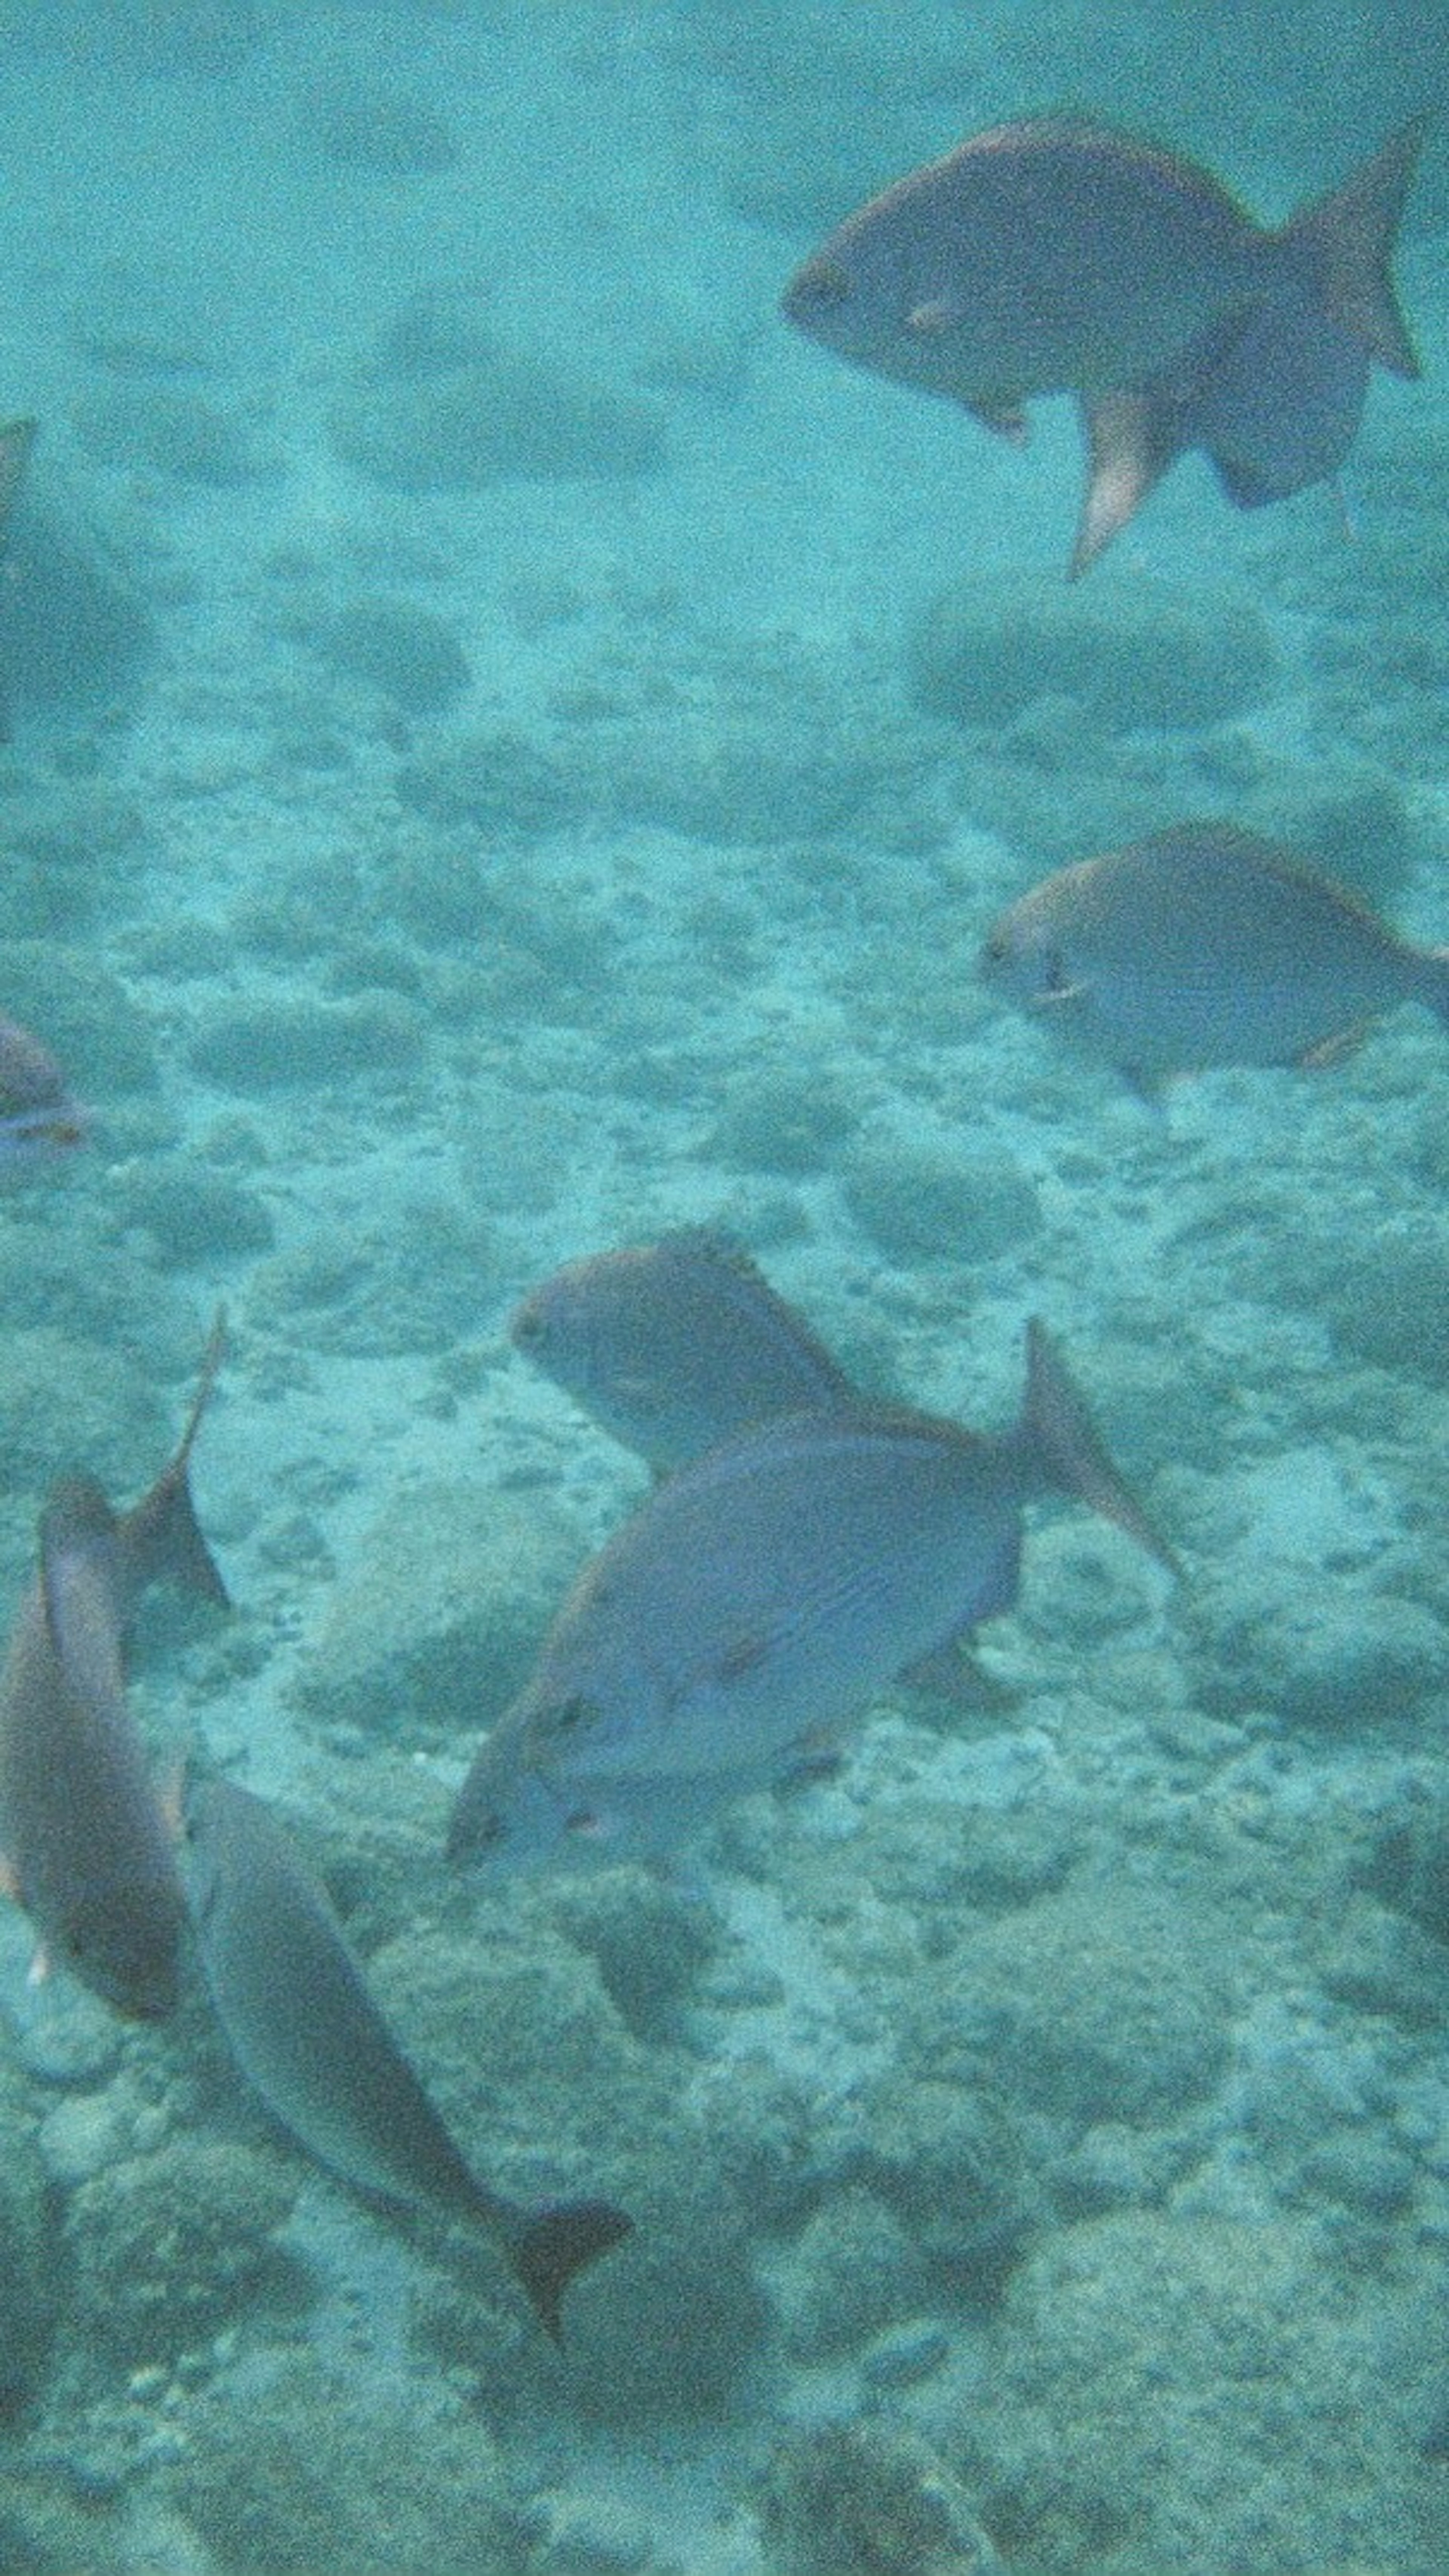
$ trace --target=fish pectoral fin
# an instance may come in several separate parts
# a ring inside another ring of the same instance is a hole
[[[23,1895],[19,1870],[8,1855],[0,1855],[0,1895],[18,1905],[23,1905]]]
[[[915,337],[927,337],[939,334],[956,326],[962,317],[960,308],[947,297],[939,296],[922,301],[908,312],[905,318],[905,329]]]
[[[27,1985],[36,1989],[49,1981],[54,1971],[54,1963],[47,1948],[41,1943],[34,1953],[27,1972]]]
[[[1030,995],[1027,1007],[1036,1013],[1047,1013],[1087,998],[1093,989],[1086,979],[1078,979],[1073,981],[1042,988]]]
[[[1006,400],[996,401],[988,399],[968,401],[964,406],[979,424],[995,435],[1018,447],[1025,447],[1029,437],[1029,426],[1025,409],[1020,402]]]
[[[1143,390],[1114,392],[1081,403],[1088,454],[1088,478],[1068,577],[1076,579],[1086,572],[1116,535],[1125,528],[1154,486],[1181,451],[1180,406],[1168,389],[1148,387]]]

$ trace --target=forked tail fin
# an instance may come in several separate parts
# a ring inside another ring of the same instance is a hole
[[[1118,1472],[1086,1404],[1041,1321],[1034,1316],[1027,1325],[1027,1381],[1021,1428],[1025,1439],[1050,1484],[1074,1496],[1119,1526],[1176,1576],[1182,1571],[1176,1558]]]
[[[1285,227],[1280,239],[1303,250],[1311,258],[1327,311],[1390,372],[1413,380],[1421,374],[1420,364],[1397,300],[1389,265],[1405,201],[1434,112],[1428,110],[1407,123],[1338,188],[1301,209]]]
[[[564,2291],[575,2276],[631,2233],[634,2224],[619,2208],[603,2200],[574,2200],[546,2205],[529,2218],[508,2251],[512,2267],[545,2330],[556,2344],[562,2345],[561,2303]]]
[[[225,1341],[225,1311],[218,1310],[203,1358],[197,1389],[175,1454],[147,1494],[122,1519],[120,1527],[130,1578],[137,1590],[154,1581],[169,1580],[200,1593],[225,1608],[230,1598],[196,1519],[188,1482],[191,1451],[216,1379]]]

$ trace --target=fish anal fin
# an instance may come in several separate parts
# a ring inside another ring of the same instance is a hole
[[[1350,1058],[1366,1042],[1372,1022],[1363,1022],[1337,1032],[1305,1049],[1294,1059],[1299,1070],[1314,1072],[1330,1069]]]
[[[1018,400],[986,398],[969,401],[965,407],[982,427],[1016,447],[1024,447],[1028,442],[1029,426],[1025,409]]]
[[[634,2224],[623,2211],[605,2200],[577,2200],[548,2205],[527,2220],[509,2250],[512,2267],[544,2329],[558,2346],[563,2342],[561,2308],[563,2293],[573,2278],[632,2232]]]
[[[950,1639],[910,1664],[900,1678],[908,1685],[967,1712],[977,1714],[1001,1714],[1017,1704],[1018,1695],[1008,1685],[997,1680],[974,1657],[961,1639]]]
[[[1135,515],[1140,506],[1183,448],[1179,400],[1163,388],[1114,392],[1083,401],[1081,408],[1087,449],[1087,481],[1069,573],[1071,580],[1082,576]]]

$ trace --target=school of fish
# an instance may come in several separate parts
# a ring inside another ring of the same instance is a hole
[[[1024,1392],[1015,1422],[985,1434],[865,1392],[729,1236],[696,1228],[578,1258],[529,1291],[510,1322],[514,1347],[652,1469],[655,1485],[575,1580],[511,1706],[485,1712],[444,1835],[451,1861],[490,1870],[678,1852],[745,1793],[818,1773],[882,1694],[912,1686],[973,1696],[972,1640],[1017,1599],[1027,1509],[1055,1496],[1102,1513],[1176,1577],[1177,1559],[1121,1476],[1044,1324],[1026,1320]],[[952,401],[1015,442],[1038,396],[1076,398],[1088,463],[1071,573],[1093,564],[1180,455],[1201,450],[1231,502],[1256,509],[1335,476],[1358,433],[1373,369],[1419,372],[1390,272],[1395,239],[1430,119],[1412,119],[1337,188],[1267,229],[1196,164],[1085,116],[1044,116],[993,127],[897,181],[841,222],[787,284],[782,310],[802,333],[865,369]],[[0,1684],[0,1870],[37,1934],[36,1974],[62,1967],[114,2011],[142,2024],[172,2016],[191,1985],[205,1992],[241,2075],[302,2152],[380,2209],[472,2228],[492,2245],[556,2343],[568,2283],[630,2234],[632,2219],[605,2197],[519,2203],[488,2184],[453,2134],[374,1994],[327,1891],[273,1810],[202,1760],[169,1787],[159,1777],[127,1700],[126,1649],[136,1604],[152,1584],[179,1583],[224,1608],[228,1594],[193,1510],[189,1463],[223,1354],[219,1317],[176,1452],[138,1502],[119,1512],[90,1477],[60,1475],[40,1512],[36,1569],[15,1614]],[[1148,1095],[1187,1072],[1331,1063],[1381,1013],[1413,1001],[1449,1024],[1449,950],[1414,945],[1291,852],[1219,821],[1188,821],[1056,871],[986,926],[976,969],[986,988]],[[0,1015],[0,1176],[29,1179],[88,1138],[91,1121],[41,1039]],[[36,424],[0,422],[0,537],[22,491]]]

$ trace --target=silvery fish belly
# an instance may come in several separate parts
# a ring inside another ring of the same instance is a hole
[[[712,1452],[659,1489],[584,1573],[559,1618],[529,1684],[489,1737],[460,1798],[449,1843],[456,1858],[489,1847],[507,1832],[511,1799],[525,1808],[574,1805],[585,1823],[600,1792],[640,1788],[698,1812],[784,1771],[917,1659],[1009,1604],[1016,1594],[1021,1503],[1037,1481],[1016,1438],[981,1439],[952,1425],[904,1413],[863,1411],[854,1416],[806,1414],[771,1422]]]

